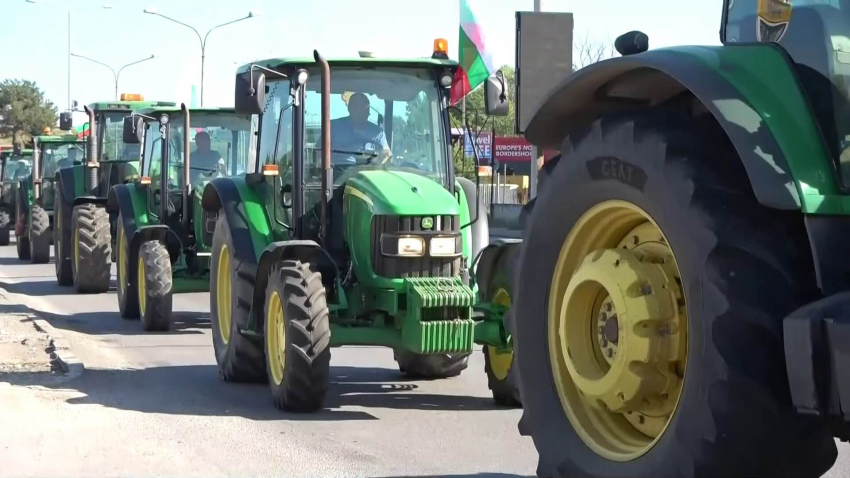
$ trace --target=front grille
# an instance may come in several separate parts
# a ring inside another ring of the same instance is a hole
[[[390,278],[427,277],[452,277],[460,275],[461,257],[430,257],[430,253],[427,249],[430,237],[435,235],[460,234],[460,220],[458,216],[373,216],[371,231],[372,263],[377,275]],[[381,253],[381,238],[383,234],[412,234],[424,237],[426,241],[426,248],[425,255],[421,257],[396,257],[386,256]],[[426,230],[422,228],[422,221],[425,217],[429,217],[433,222],[433,228]]]

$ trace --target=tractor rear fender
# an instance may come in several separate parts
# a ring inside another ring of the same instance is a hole
[[[136,188],[134,184],[120,184],[111,188],[105,203],[110,216],[121,216],[122,222],[116,226],[123,228],[125,237],[129,239],[130,258],[136,258],[142,241],[153,239],[159,239],[166,243],[168,227],[149,224],[149,217],[146,210],[144,197],[141,191]],[[128,272],[131,277],[135,277],[137,264],[135,260],[130,260],[128,264]],[[172,262],[176,257],[172,255]]]
[[[317,256],[325,257],[319,244],[311,240],[276,241],[268,245],[261,255],[257,268],[252,304],[252,311],[263,311],[266,299],[265,295],[268,282],[268,277],[273,265],[279,261],[286,260],[299,260],[303,262],[316,261]],[[256,320],[257,328],[262,329],[262,320]],[[259,319],[262,314],[254,316]],[[321,270],[323,264],[319,264]]]
[[[234,256],[237,261],[258,264],[261,254],[272,241],[271,226],[262,198],[240,177],[226,177],[215,179],[206,185],[202,195],[201,204],[204,210],[217,214],[222,210],[225,214],[235,246]]]
[[[819,190],[807,193],[833,194],[837,192],[834,167],[810,106],[798,81],[790,59],[781,47],[772,44],[742,45],[714,47],[680,47],[656,50],[600,62],[578,70],[550,92],[538,107],[525,132],[527,138],[532,144],[559,149],[571,129],[590,124],[598,118],[616,113],[659,106],[689,109],[693,113],[710,113],[722,128],[738,152],[756,197],[765,206],[787,210],[801,210],[801,182]],[[683,102],[669,101],[685,97],[692,100]]]
[[[74,205],[74,199],[77,197],[78,177],[82,178],[82,166],[72,166],[74,167],[61,168],[56,174],[56,179],[62,193],[62,201],[66,206],[71,207]]]

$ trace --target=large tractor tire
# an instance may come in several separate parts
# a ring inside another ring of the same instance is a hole
[[[29,238],[30,259],[33,264],[43,264],[49,262],[50,258],[51,233],[50,226],[50,219],[46,210],[37,204],[32,206],[29,216],[28,232]]]
[[[8,212],[0,210],[0,246],[10,245],[10,240],[11,218]]]
[[[460,375],[468,366],[468,360],[471,353],[451,354],[418,354],[402,349],[396,349],[394,352],[394,359],[398,362],[399,370],[406,376],[412,378],[435,379],[439,379],[452,377]]]
[[[492,393],[494,400],[500,405],[519,408],[522,404],[520,397],[518,385],[518,373],[515,364],[513,351],[501,351],[489,345],[484,345],[482,350],[484,357],[484,366],[488,381],[488,386]],[[515,274],[516,258],[520,249],[516,246],[511,247],[503,247],[493,265],[489,280],[485,281],[488,289],[482,293],[484,302],[502,306],[507,308],[506,315],[514,313],[511,309],[512,301],[511,292],[513,288],[512,282]]]
[[[72,211],[62,200],[62,185],[57,188],[54,198],[54,225],[53,229],[54,257],[55,272],[58,284],[61,286],[68,286],[73,285],[73,276],[72,265],[74,245],[72,244],[73,230],[71,219]]]
[[[312,412],[322,408],[329,384],[330,353],[330,322],[325,290],[320,273],[313,269],[310,264],[297,261],[283,261],[273,266],[268,282],[265,307],[265,350],[267,373],[275,405],[280,409],[298,412]]]
[[[117,224],[116,253],[117,285],[117,295],[119,307],[119,311],[122,318],[129,319],[140,319],[138,284],[138,274],[130,274],[130,264],[134,264],[138,262],[136,257],[131,256],[130,243],[123,226],[123,215],[119,213]]]
[[[75,206],[72,214],[73,240],[72,275],[75,288],[78,293],[100,293],[108,291],[111,277],[111,243],[109,217],[105,208],[99,205],[88,203]]]
[[[734,149],[713,121],[701,121],[667,112],[645,112],[601,119],[588,128],[570,135],[562,147],[562,157],[537,200],[525,232],[519,277],[512,326],[524,410],[519,432],[532,437],[539,454],[539,476],[637,477],[660,476],[816,477],[828,470],[837,456],[834,441],[825,428],[799,418],[792,405],[785,369],[781,318],[811,297],[814,280],[811,258],[802,252],[805,232],[800,214],[768,209],[757,203]]]
[[[157,240],[152,240],[141,243],[137,261],[137,295],[142,325],[145,331],[168,331],[171,325],[172,307],[172,273],[170,256],[166,247],[163,243]]]
[[[213,236],[210,288],[211,325],[214,349],[220,375],[223,380],[238,382],[261,382],[266,380],[265,362],[262,343],[243,336],[239,329],[239,324],[247,324],[253,297],[254,275],[256,271],[249,271],[249,265],[237,261],[234,256],[235,250],[234,244],[224,211],[220,209]]]

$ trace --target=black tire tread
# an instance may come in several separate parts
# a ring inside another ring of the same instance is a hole
[[[11,219],[10,214],[6,211],[0,210],[0,246],[9,245],[10,243],[10,231]]]
[[[226,244],[231,252],[235,249],[224,211],[220,209],[213,236],[213,254],[211,263],[210,298],[211,323],[214,348],[220,376],[225,381],[256,383],[266,381],[266,372],[264,351],[262,342],[242,335],[239,330],[240,324],[247,324],[251,310],[256,270],[256,265],[238,261],[231,255],[231,266],[235,271],[231,274],[232,301],[230,341],[224,345],[218,330],[217,311],[217,282],[215,277],[220,249],[220,244]]]
[[[72,258],[71,251],[73,251],[72,239],[71,209],[62,202],[62,187],[61,183],[57,188],[54,200],[54,229],[53,233],[54,241],[54,264],[57,282],[61,286],[68,286],[73,285],[73,273],[71,264]],[[61,229],[58,227],[61,223]]]
[[[144,313],[141,318],[143,329],[147,331],[165,331],[170,330],[172,310],[172,283],[171,260],[166,246],[160,241],[153,240],[145,242],[140,246],[139,255],[144,263],[146,303]]]
[[[314,270],[310,263],[293,260],[287,260],[274,265],[271,272],[267,292],[267,298],[271,290],[277,290],[281,298],[286,324],[286,362],[282,384],[278,387],[270,379],[275,406],[281,409],[296,412],[312,412],[322,408],[328,391],[331,353],[330,348],[330,317],[321,273]]]
[[[545,222],[544,208],[555,212],[555,202],[568,202],[564,195],[583,177],[584,157],[607,155],[618,147],[632,152],[631,159],[648,171],[662,171],[672,200],[679,200],[700,225],[699,230],[689,231],[700,250],[708,250],[704,265],[708,279],[702,292],[703,304],[725,304],[707,326],[705,349],[701,351],[706,361],[705,403],[684,406],[694,409],[708,407],[708,412],[700,412],[688,437],[690,456],[670,457],[666,473],[678,476],[819,476],[831,467],[836,457],[835,443],[823,427],[803,421],[792,408],[785,370],[781,318],[811,298],[813,279],[810,258],[797,247],[804,233],[799,216],[759,206],[733,147],[713,120],[703,122],[676,114],[647,112],[602,118],[589,127],[572,133],[561,149],[566,161],[554,161],[546,172],[547,179],[530,217],[522,251],[518,306],[524,307],[523,284],[539,271],[531,235],[536,220]],[[564,444],[550,431],[553,410],[526,404],[519,432],[532,437],[540,455],[538,474],[542,476],[597,476],[612,473],[613,467],[597,474],[585,466],[598,458],[581,461],[581,453],[593,453],[583,447],[564,454]],[[519,332],[517,358],[522,377],[540,372],[541,363],[524,362],[524,351],[537,357],[537,352],[522,346],[526,320],[510,316],[512,330]],[[552,391],[537,390],[525,378],[521,382],[523,399]],[[658,468],[647,468],[643,474],[659,473]],[[657,157],[664,158],[660,165],[649,163]]]
[[[36,204],[31,207],[29,218],[30,222],[28,229],[29,239],[30,259],[33,264],[43,264],[49,262],[50,258],[50,245],[51,239],[50,220],[47,212],[41,205]]]
[[[79,271],[76,266],[75,261],[72,256],[72,265],[74,285],[78,293],[100,293],[108,291],[111,277],[111,240],[109,216],[104,206],[88,203],[73,207],[72,219],[73,227],[78,229],[79,235]]]
[[[394,352],[394,357],[398,364],[400,371],[406,376],[411,378],[438,379],[454,377],[460,375],[468,366],[469,352],[458,354],[417,354],[406,350],[396,349]]]
[[[128,271],[133,270],[129,265],[137,262],[137,258],[130,256],[130,250],[126,251],[127,264],[116,263],[117,268],[127,268],[126,276],[129,283],[124,285],[124,292],[122,293],[121,283],[117,284],[116,296],[119,304],[119,311],[122,318],[129,319],[140,319],[140,314],[138,296],[137,274],[133,274]],[[122,223],[123,218],[119,213],[118,222],[118,227],[122,229],[117,234],[124,234]],[[120,247],[120,242],[116,239],[116,249]],[[120,281],[120,274],[116,274],[116,282]],[[130,241],[127,239],[126,243],[128,250],[130,247]],[[116,261],[120,256],[116,254]]]

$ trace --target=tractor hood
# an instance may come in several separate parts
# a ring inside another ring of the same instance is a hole
[[[460,210],[457,198],[435,180],[425,176],[409,172],[381,169],[358,171],[345,182],[345,194],[354,196],[366,202],[374,215],[458,215]]]

